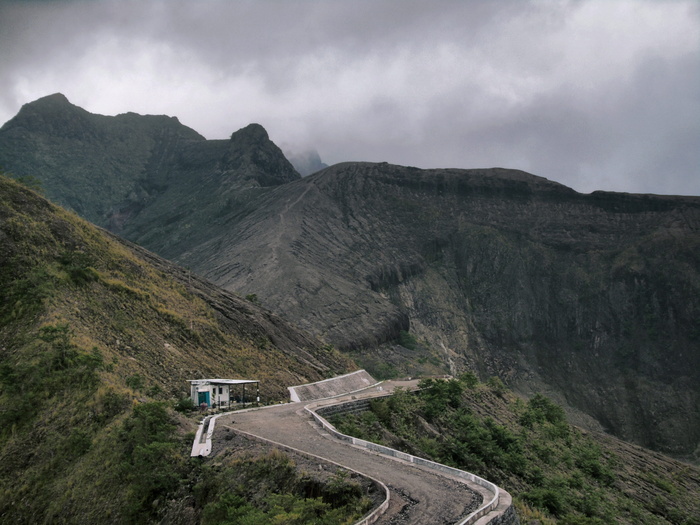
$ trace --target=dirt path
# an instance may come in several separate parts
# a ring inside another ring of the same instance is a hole
[[[221,438],[221,428],[227,426],[324,458],[372,477],[386,484],[391,492],[389,509],[377,523],[384,524],[454,524],[476,509],[482,501],[482,495],[461,482],[434,473],[417,466],[376,454],[347,444],[333,438],[328,434],[322,431],[300,403],[256,410],[234,413],[222,416],[217,420],[218,436],[214,433],[211,454],[215,455],[225,447],[227,442]],[[355,393],[354,398],[367,396]],[[376,387],[368,393],[376,393]]]
[[[288,237],[291,233],[287,230],[286,223],[286,217],[289,211],[301,201],[312,188],[312,185],[307,185],[306,189],[291,203],[287,203],[282,211],[278,215],[280,227],[279,226],[277,236],[270,240],[268,246],[272,254],[272,260],[274,264],[279,264],[281,257],[280,250],[283,243],[282,242],[283,237]]]

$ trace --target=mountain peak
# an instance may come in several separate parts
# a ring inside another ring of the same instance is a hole
[[[71,103],[66,96],[60,93],[55,93],[23,105],[17,115],[1,127],[3,131],[15,128],[23,128],[49,134],[56,134],[64,136],[80,135],[88,124],[87,119],[89,112]]]
[[[29,104],[45,103],[49,102],[51,103],[55,103],[68,104],[72,105],[68,99],[64,94],[58,92],[53,94],[42,97]]]
[[[42,97],[32,102],[23,105],[18,114],[18,116],[28,112],[33,113],[40,112],[46,114],[61,114],[70,111],[82,110],[81,108],[71,103],[67,97],[61,93],[55,93],[50,95]]]
[[[328,167],[321,159],[319,153],[313,149],[295,152],[293,151],[285,151],[285,155],[294,167],[302,176],[306,176]]]
[[[269,140],[269,136],[267,132],[263,126],[257,123],[251,123],[243,128],[239,129],[231,135],[231,140],[233,141],[244,137],[252,141],[258,142],[267,141]]]
[[[271,141],[264,127],[256,123],[252,123],[232,134],[228,144],[228,150],[223,160],[226,171],[230,171],[243,169],[262,186],[274,186],[298,179],[300,176],[275,143]]]

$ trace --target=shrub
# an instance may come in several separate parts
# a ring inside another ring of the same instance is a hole
[[[549,426],[545,428],[549,437],[553,439],[558,438],[566,438],[569,434],[570,430],[564,410],[546,397],[538,393],[527,402],[525,410],[521,415],[519,419],[520,424],[529,429],[533,429],[535,425]]]
[[[290,525],[300,525],[311,523],[318,525],[332,525],[354,522],[371,507],[371,503],[363,496],[363,490],[359,484],[348,482],[346,474],[339,472],[327,483],[322,483],[307,474],[300,476],[296,472],[293,461],[284,453],[274,451],[264,456],[233,461],[219,470],[216,474],[207,472],[195,489],[201,504],[205,502],[202,523],[206,525],[231,525],[236,524],[259,525],[275,523]]]
[[[72,282],[78,285],[82,285],[96,280],[100,277],[97,272],[93,267],[93,261],[91,257],[84,253],[76,251],[70,251],[64,253],[59,259]]]
[[[443,380],[423,379],[418,385],[420,389],[419,394],[420,398],[425,401],[424,411],[428,418],[435,418],[445,413],[447,407],[455,409],[460,408],[462,401],[462,394],[464,390],[464,385],[460,381],[452,379],[448,380]]]
[[[142,389],[144,385],[144,381],[143,377],[139,374],[135,374],[126,378],[125,382],[127,386],[133,390],[138,391]]]
[[[487,384],[495,394],[499,396],[503,396],[507,390],[505,385],[501,379],[495,376],[491,376],[487,381]]]
[[[5,318],[9,320],[18,320],[33,315],[41,309],[45,299],[49,298],[55,292],[56,280],[44,267],[35,267],[25,272],[21,278],[12,279],[5,283],[0,283],[0,319]]]
[[[406,331],[401,330],[399,334],[399,344],[404,347],[410,350],[415,350],[418,344],[416,339],[413,335]]]
[[[13,178],[15,180],[27,188],[35,192],[44,195],[44,189],[42,183],[40,179],[34,176],[30,175],[22,175]],[[0,173],[0,174],[4,175],[8,175],[10,174]]]
[[[467,371],[458,376],[458,379],[466,388],[471,389],[475,388],[479,383],[478,377],[471,371]]]
[[[558,490],[549,488],[535,488],[523,494],[523,498],[530,504],[536,507],[545,509],[555,516],[561,515],[564,510],[565,504],[564,502],[565,498]]]
[[[601,462],[602,453],[599,447],[592,443],[587,443],[589,444],[581,445],[575,450],[575,464],[582,471],[589,476],[607,485],[611,485],[614,481],[614,475],[609,467]]]
[[[184,463],[182,457],[177,451],[178,441],[174,434],[175,426],[164,404],[159,402],[152,402],[135,406],[132,415],[123,423],[119,436],[123,445],[121,471],[125,480],[129,485],[127,500],[127,513],[130,519],[137,523],[149,522],[154,512],[153,502],[171,493],[177,488],[183,473]]]
[[[182,397],[175,402],[173,408],[177,411],[181,413],[186,413],[192,411],[194,408],[192,400],[189,396],[184,396],[186,397]]]

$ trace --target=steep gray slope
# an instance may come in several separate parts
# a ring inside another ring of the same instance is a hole
[[[700,440],[700,347],[697,323],[700,312],[700,198],[597,193],[585,196],[545,179],[512,170],[421,170],[383,164],[352,163],[334,166],[316,175],[279,187],[257,201],[255,209],[221,236],[196,245],[176,259],[226,288],[257,295],[261,302],[344,349],[372,348],[399,338],[400,330],[407,330],[441,358],[449,372],[476,369],[483,377],[497,375],[523,391],[544,390],[589,415],[614,434],[677,454],[692,454]]]

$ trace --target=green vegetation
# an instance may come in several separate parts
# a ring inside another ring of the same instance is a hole
[[[125,381],[126,386],[136,391],[141,391],[144,387],[144,382],[143,377],[139,374],[135,374],[126,378]]]
[[[387,363],[380,363],[375,366],[365,366],[368,372],[374,377],[379,380],[389,379],[398,377],[399,373],[395,366]]]
[[[23,334],[19,351],[9,355],[5,352],[0,369],[0,515],[19,523],[36,522],[36,516],[43,516],[50,521],[70,522],[70,504],[65,501],[72,498],[73,490],[86,489],[85,498],[93,494],[89,478],[97,473],[89,464],[96,458],[108,459],[109,455],[103,447],[105,438],[119,419],[132,406],[129,398],[118,388],[102,384],[101,377],[107,370],[101,351],[96,347],[86,351],[75,343],[73,330],[66,324],[42,325],[37,331]],[[115,496],[106,489],[100,498]],[[107,472],[101,482],[109,485]],[[87,478],[77,482],[75,476]]]
[[[415,337],[407,331],[401,330],[399,336],[399,344],[410,350],[415,350],[418,343]]]
[[[135,406],[132,412],[119,429],[118,437],[121,448],[120,476],[127,485],[126,504],[126,518],[135,523],[145,523],[157,518],[158,507],[151,504],[160,498],[174,495],[181,480],[185,479],[196,467],[190,464],[192,460],[184,457],[183,452],[188,445],[187,440],[177,439],[174,433],[177,426],[163,403],[153,402]]]
[[[304,472],[299,472],[291,458],[281,452],[275,450],[263,456],[227,459],[223,464],[203,469],[203,481],[194,488],[198,501],[208,501],[204,507],[202,523],[206,525],[220,525],[237,524],[264,525],[275,523],[294,525],[316,524],[321,525],[352,524],[371,508],[371,501],[365,497],[361,486],[347,479],[344,472],[338,471],[329,482],[323,483]]]
[[[181,511],[174,506],[179,501],[190,501],[188,511],[207,525],[246,524],[251,525],[276,523],[292,525],[299,524],[335,525],[353,523],[371,508],[371,501],[364,497],[361,486],[346,479],[344,472],[339,472],[326,483],[298,469],[290,457],[276,450],[265,453],[245,453],[242,458],[235,452],[214,463],[203,463],[183,453],[191,446],[191,435],[182,436],[177,434],[177,421],[165,403],[152,402],[135,406],[131,414],[121,425],[117,434],[120,453],[119,476],[126,484],[125,519],[132,523],[147,523],[169,521],[169,516]]]
[[[254,294],[247,294],[245,297],[246,300],[254,304],[260,304],[257,294],[252,293]]]
[[[37,193],[43,194],[43,185],[40,179],[36,177],[32,176],[22,176],[14,178],[16,181]]]
[[[196,489],[204,480],[205,465],[188,456],[197,423],[185,415],[191,408],[182,401],[187,388],[186,380],[196,375],[226,376],[232,372],[262,379],[264,397],[276,399],[286,393],[283,386],[297,381],[288,370],[295,369],[301,376],[322,379],[323,373],[288,355],[279,347],[283,332],[273,345],[262,326],[242,311],[217,304],[216,311],[203,295],[195,295],[196,281],[190,287],[172,277],[179,274],[166,263],[144,255],[41,198],[26,187],[0,176],[0,431],[0,521],[16,523],[198,523],[206,507],[228,497],[224,487],[214,484],[205,498]],[[307,494],[283,491],[277,504],[289,513],[312,506],[320,519],[348,514],[364,507],[359,496],[344,504],[332,501],[306,502]],[[310,343],[308,350],[317,354],[321,363],[343,369],[344,359]],[[319,491],[312,499],[326,495],[333,485],[318,480]],[[265,353],[259,353],[256,341],[266,339]]]
[[[593,525],[615,522],[633,524],[700,524],[700,484],[697,470],[690,476],[683,476],[692,468],[666,459],[655,467],[650,454],[643,465],[632,471],[625,447],[616,448],[569,425],[562,408],[538,393],[526,403],[509,392],[500,380],[492,379],[481,385],[473,374],[467,373],[456,379],[444,380],[423,379],[417,394],[399,389],[390,397],[371,401],[371,410],[358,414],[338,416],[331,421],[341,432],[379,443],[475,473],[502,486],[512,494],[522,519],[539,519],[541,523]],[[642,452],[636,451],[631,455],[636,462]],[[649,499],[649,491],[656,496]]]
[[[99,380],[97,372],[103,365],[102,355],[98,349],[94,348],[89,352],[80,351],[72,342],[69,325],[47,325],[40,328],[38,336],[34,340],[27,342],[27,349],[32,358],[15,362],[8,360],[0,363],[0,401],[5,408],[0,413],[0,437],[5,437],[16,432],[20,428],[31,425],[34,416],[41,411],[44,406],[64,396],[88,396],[96,391]]]

